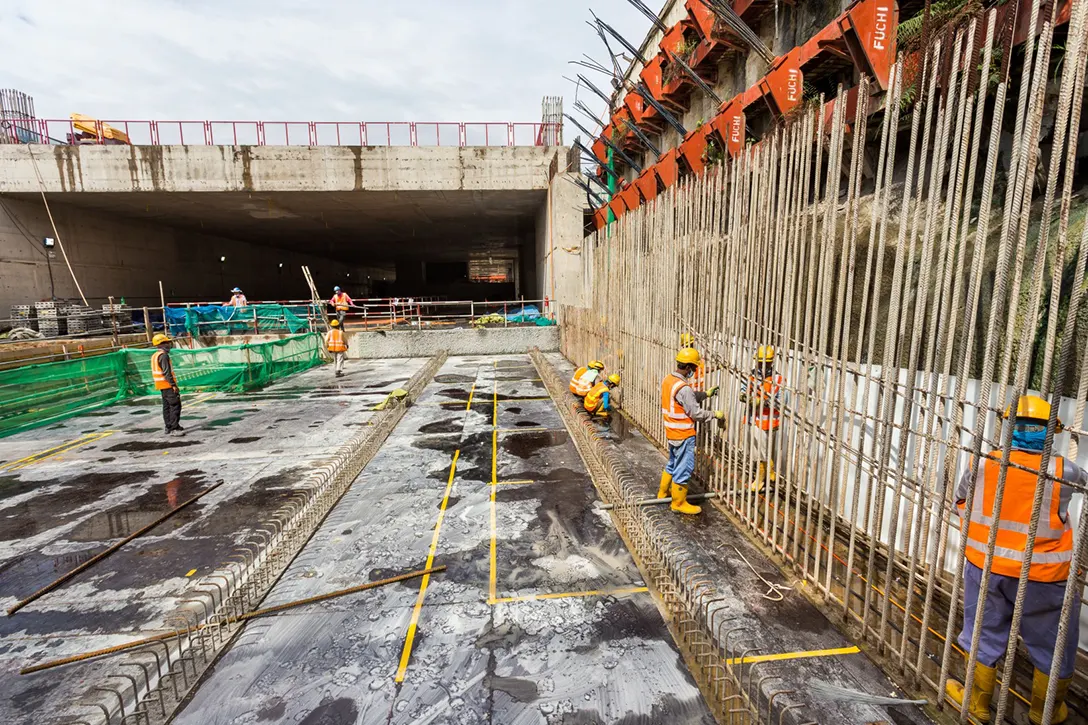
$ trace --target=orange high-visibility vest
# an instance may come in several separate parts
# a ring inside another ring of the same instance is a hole
[[[161,364],[161,357],[167,353],[163,350],[158,350],[151,356],[151,367],[154,384],[157,390],[165,390],[174,387],[167,380]]]
[[[676,397],[682,388],[689,385],[688,381],[674,373],[668,375],[663,379],[661,389],[662,411],[666,435],[669,440],[683,440],[696,435],[695,422],[688,416]]]
[[[344,293],[342,292],[333,296],[332,301],[337,311],[347,311],[349,308],[349,304],[350,298]]]
[[[1019,450],[1010,450],[1010,463],[1034,470],[1022,470],[1009,465],[1000,513],[995,517],[993,510],[999,476],[1002,452],[998,450],[988,454],[976,478],[971,517],[968,523],[966,558],[978,567],[984,568],[990,529],[996,521],[998,529],[992,563],[993,573],[1019,578],[1024,561],[1033,504],[1042,454]],[[1028,576],[1031,581],[1062,582],[1068,580],[1073,552],[1073,531],[1071,525],[1060,518],[1061,482],[1047,477],[1043,483],[1044,489],[1042,505]],[[1062,478],[1065,460],[1059,455],[1051,459],[1050,472],[1054,478]],[[965,503],[956,503],[963,515]]]
[[[746,423],[750,422],[765,431],[776,430],[780,427],[780,412],[776,403],[771,401],[780,393],[785,382],[783,376],[775,374],[762,379],[750,374],[748,389],[749,398],[761,397],[764,401],[752,415],[751,422],[746,415],[742,422]]]
[[[594,413],[601,406],[603,394],[610,389],[605,382],[597,382],[586,395],[584,399],[584,407],[587,412]]]
[[[572,393],[582,398],[587,395],[599,376],[599,371],[585,367],[580,367],[576,371],[569,384],[569,388]]]
[[[328,351],[332,353],[345,352],[347,348],[345,338],[342,330],[338,328],[333,328],[328,331],[326,335],[326,343]]]

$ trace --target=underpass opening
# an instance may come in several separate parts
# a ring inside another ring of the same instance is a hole
[[[89,297],[124,296],[130,305],[158,304],[160,279],[168,302],[228,299],[232,286],[242,287],[250,300],[307,299],[311,295],[298,267],[310,266],[319,294],[328,298],[337,285],[354,297],[407,297],[489,301],[541,298],[537,247],[547,192],[542,190],[181,192],[141,191],[46,194],[75,272]],[[75,296],[74,286],[58,255],[45,255],[36,248],[42,238],[53,235],[40,195],[18,192],[0,196],[6,215],[0,216],[0,242],[4,267],[19,265],[20,274],[5,274],[0,304],[6,306],[51,297]]]

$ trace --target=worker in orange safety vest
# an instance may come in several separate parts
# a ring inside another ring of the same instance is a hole
[[[693,348],[683,348],[676,354],[677,369],[664,377],[661,387],[661,406],[668,447],[668,462],[660,480],[658,499],[672,495],[671,509],[675,512],[693,515],[701,512],[701,507],[687,503],[688,482],[695,470],[696,434],[696,423],[713,419],[724,420],[724,413],[719,410],[711,412],[702,408],[690,383],[701,360],[699,352]]]
[[[176,432],[185,431],[179,423],[182,407],[179,388],[169,352],[172,346],[172,339],[162,333],[157,333],[152,340],[152,344],[157,348],[151,357],[151,370],[154,387],[161,393],[164,424],[166,434],[171,435]]]
[[[334,294],[330,300],[329,304],[333,306],[337,315],[338,321],[342,326],[349,309],[354,303],[352,299],[344,292],[343,292],[339,286],[334,286]]]
[[[1001,449],[987,453],[973,478],[970,465],[956,487],[955,505],[967,537],[964,570],[963,628],[958,639],[959,646],[970,652],[991,527],[998,526],[990,573],[986,588],[980,638],[968,711],[973,718],[985,724],[990,720],[989,708],[996,682],[995,665],[1006,653],[1019,580],[1029,545],[1028,535],[1037,487],[1043,486],[1042,507],[1032,551],[1020,633],[1034,667],[1029,721],[1041,725],[1045,699],[1051,676],[1058,676],[1051,723],[1062,723],[1069,717],[1065,699],[1073,676],[1079,638],[1080,592],[1076,592],[1066,623],[1068,629],[1063,654],[1055,673],[1051,668],[1074,551],[1073,530],[1070,523],[1069,505],[1072,493],[1088,484],[1088,473],[1061,455],[1052,456],[1042,483],[1038,479],[1052,405],[1035,395],[1024,395],[1018,401],[1000,511],[994,511],[1003,455]],[[959,706],[964,700],[963,684],[949,679],[945,694]],[[969,520],[963,522],[968,497],[972,502]],[[1003,417],[1012,418],[1011,405]]]
[[[604,380],[596,383],[586,395],[583,404],[584,410],[592,416],[601,417],[608,417],[614,406],[611,395],[611,391],[620,384],[620,375],[613,373]]]
[[[755,366],[750,374],[747,389],[740,395],[740,399],[747,407],[747,411],[741,422],[751,425],[749,430],[751,455],[758,463],[757,479],[751,484],[751,491],[762,492],[767,481],[775,482],[776,478],[775,463],[780,452],[777,439],[781,421],[781,409],[785,392],[785,378],[774,371],[775,349],[769,345],[761,345],[755,354]]]
[[[345,357],[348,347],[345,335],[338,320],[333,319],[329,321],[330,328],[325,335],[325,344],[328,351],[333,357],[334,363],[335,377],[342,377]]]
[[[581,367],[576,370],[570,381],[569,386],[570,391],[575,395],[579,397],[585,397],[603,374],[604,367],[604,363],[598,360],[593,360],[586,366]]]

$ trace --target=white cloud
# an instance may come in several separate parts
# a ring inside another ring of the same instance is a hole
[[[289,0],[116,0],[94,6],[72,0],[4,0],[0,5],[0,44],[9,60],[0,83],[32,94],[40,118],[66,118],[72,111],[107,119],[154,119],[501,121],[539,121],[541,96],[563,94],[568,112],[573,114],[574,86],[562,79],[580,70],[566,63],[586,53],[607,62],[603,46],[584,21],[590,18],[588,0],[419,0],[415,3],[336,0],[297,3]],[[624,0],[599,0],[591,8],[638,46],[649,23]],[[584,89],[579,96],[595,109],[604,105]],[[606,76],[591,79],[607,90]]]

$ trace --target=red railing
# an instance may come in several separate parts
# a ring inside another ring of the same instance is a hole
[[[544,146],[550,141],[561,143],[561,126],[557,124],[497,122],[334,122],[244,121],[100,120],[93,122],[96,133],[89,132],[90,123],[70,120],[20,119],[6,122],[0,130],[8,142],[60,144],[116,144],[125,142],[107,138],[107,127],[123,133],[131,145],[282,145],[315,146],[346,145],[378,146]]]

